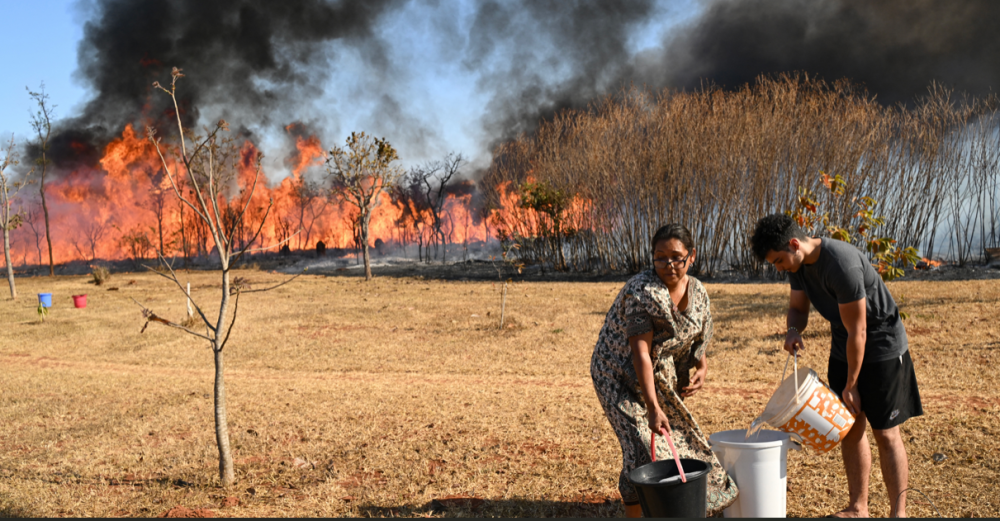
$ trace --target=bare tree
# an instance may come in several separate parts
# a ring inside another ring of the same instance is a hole
[[[89,250],[89,258],[91,262],[96,261],[96,248],[101,242],[108,230],[115,227],[114,222],[103,220],[90,219],[86,223],[81,225],[79,229],[82,233],[84,242],[82,243],[76,238],[73,239],[73,245],[77,252],[82,257],[88,257],[87,250]]]
[[[369,247],[369,226],[373,211],[379,205],[379,195],[399,182],[403,175],[402,169],[392,163],[398,160],[397,152],[386,139],[369,136],[363,132],[353,133],[346,140],[346,147],[334,147],[330,152],[327,161],[327,170],[332,182],[334,192],[359,210],[356,221],[357,236],[360,243],[364,262],[366,280],[371,280],[372,276],[370,264]]]
[[[134,266],[137,268],[141,266],[143,261],[148,257],[150,252],[156,249],[151,239],[142,226],[137,226],[129,230],[120,230],[117,226],[113,226],[123,233],[118,241],[118,245],[122,250],[127,252],[132,260]],[[149,231],[155,231],[150,226]],[[157,251],[164,252],[161,249]]]
[[[248,248],[260,234],[273,203],[269,201],[265,213],[252,237],[237,248],[236,235],[241,229],[260,176],[262,154],[256,154],[252,179],[242,183],[237,173],[240,157],[238,145],[231,139],[223,137],[229,125],[221,120],[202,137],[185,128],[181,120],[176,93],[176,81],[183,76],[180,69],[173,68],[171,85],[168,89],[157,82],[152,85],[169,95],[177,112],[178,142],[174,147],[163,146],[152,127],[147,128],[147,137],[154,144],[173,193],[207,229],[221,263],[222,281],[218,315],[211,320],[196,302],[191,301],[205,328],[204,333],[157,316],[153,311],[142,307],[147,322],[157,322],[183,331],[208,342],[214,354],[214,412],[216,440],[219,453],[219,475],[222,486],[227,487],[236,483],[228,430],[224,377],[224,350],[236,321],[240,294],[264,291],[289,283],[293,277],[271,287],[253,290],[242,278],[230,279],[230,269],[244,254],[254,252]],[[157,251],[157,256],[166,273],[158,273],[172,282],[187,295],[171,264],[166,261],[162,251]],[[232,202],[240,208],[233,216],[225,217],[227,189],[234,184],[240,184],[237,198]],[[187,197],[181,186],[188,188],[191,195]]]
[[[12,208],[12,204],[20,189],[27,184],[27,179],[31,171],[26,174],[23,180],[19,182],[13,181],[13,176],[6,170],[18,164],[18,157],[15,149],[13,135],[4,151],[4,156],[0,163],[0,230],[2,230],[5,262],[9,286],[12,299],[16,299],[17,295],[14,278],[13,267],[10,252],[10,232],[20,226],[23,222],[23,216],[20,211],[14,212]]]
[[[164,234],[163,223],[166,211],[168,192],[169,188],[162,185],[165,183],[154,183],[150,190],[152,210],[157,222],[157,227],[156,231],[158,236],[159,251],[165,252],[164,243]]]
[[[489,223],[501,241],[518,244],[517,258],[540,266],[551,262],[569,269],[634,272],[649,267],[649,238],[658,226],[672,221],[687,225],[700,249],[695,271],[709,276],[729,268],[750,276],[777,274],[769,265],[754,259],[746,243],[756,221],[761,215],[793,208],[800,189],[818,189],[821,172],[848,180],[848,192],[834,201],[824,201],[832,222],[843,228],[857,211],[852,202],[870,196],[886,220],[871,233],[897,239],[901,248],[923,245],[927,254],[950,243],[960,262],[975,260],[1000,234],[1000,106],[993,98],[976,100],[953,96],[949,90],[932,84],[926,95],[907,107],[884,107],[863,89],[845,80],[829,83],[800,74],[769,75],[733,91],[713,87],[692,91],[647,91],[631,87],[583,109],[564,111],[539,125],[536,131],[499,145],[480,183],[487,199]],[[559,192],[559,205],[548,204],[548,188]]]
[[[319,219],[325,214],[330,204],[330,199],[325,196],[324,191],[317,182],[307,180],[300,176],[294,183],[292,196],[297,210],[298,229],[305,233],[298,242],[300,250],[309,248],[314,226]]]
[[[42,83],[38,92],[34,92],[28,89],[29,95],[35,102],[37,106],[37,111],[31,115],[30,122],[36,136],[36,144],[39,156],[35,159],[40,171],[39,190],[45,225],[45,234],[48,250],[50,276],[54,276],[54,266],[49,215],[45,195],[45,182],[48,164],[52,163],[47,156],[51,131],[51,122],[54,112],[55,106],[48,103],[49,96],[45,92],[44,83]]]
[[[430,211],[432,232],[436,239],[435,250],[435,258],[438,244],[442,247],[442,263],[446,263],[446,253],[447,243],[443,227],[443,207],[447,198],[449,185],[456,175],[464,162],[462,154],[449,153],[445,158],[439,161],[429,162],[422,166],[412,168],[407,175],[409,184],[418,190],[420,202]]]
[[[40,206],[30,205],[24,216],[24,222],[28,225],[32,232],[37,253],[38,265],[42,265],[42,258],[41,241],[45,236],[43,227],[45,223],[38,223],[38,221]]]
[[[180,242],[182,251],[182,256],[184,260],[184,266],[188,267],[189,258],[187,234],[184,217],[184,205],[182,201],[178,199],[179,227]]]
[[[400,214],[395,223],[400,231],[400,239],[406,253],[406,245],[415,241],[418,246],[418,261],[423,262],[424,229],[429,218],[425,199],[422,194],[421,185],[416,182],[413,175],[408,174],[403,180],[389,191],[393,204],[400,208]]]

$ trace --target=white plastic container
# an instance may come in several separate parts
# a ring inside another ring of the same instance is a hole
[[[794,374],[785,379],[769,400],[761,417],[768,424],[775,428],[789,433],[804,445],[810,447],[818,453],[824,453],[830,451],[844,438],[854,425],[856,419],[845,407],[838,394],[821,381],[813,369],[797,368]]]
[[[723,512],[725,517],[786,517],[787,455],[789,447],[800,450],[799,446],[791,441],[788,433],[770,430],[763,430],[751,437],[752,441],[746,440],[746,429],[717,432],[709,436],[709,442],[723,467],[736,483],[739,490],[737,500]]]

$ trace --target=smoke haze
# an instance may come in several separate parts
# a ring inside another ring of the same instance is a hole
[[[885,103],[907,102],[924,93],[932,80],[979,97],[1000,86],[1000,3],[983,0],[952,2],[941,0],[886,0],[882,1],[846,0],[818,2],[802,0],[713,1],[694,24],[680,31],[666,46],[660,58],[663,84],[683,88],[695,88],[704,77],[724,87],[734,87],[751,81],[760,74],[799,70],[830,80],[845,78],[861,83]],[[650,78],[657,79],[655,60],[639,69],[650,69]]]
[[[975,95],[989,94],[1000,82],[1000,1],[898,0],[867,2],[860,0],[714,0],[687,5],[696,12],[683,23],[676,3],[639,0],[628,2],[581,0],[447,2],[434,0],[282,0],[160,1],[96,0],[80,46],[78,75],[94,93],[80,114],[62,123],[52,143],[56,158],[89,161],[127,123],[162,122],[173,115],[166,98],[150,91],[152,80],[167,81],[172,65],[183,68],[181,113],[189,123],[225,118],[256,132],[280,130],[291,121],[309,121],[328,148],[351,130],[375,131],[397,144],[406,157],[429,159],[452,150],[480,156],[564,108],[580,108],[631,83],[652,88],[694,89],[707,82],[734,89],[762,74],[801,70],[831,80],[847,77],[862,84],[883,103],[905,102],[924,92],[932,80]],[[481,150],[458,150],[441,133],[449,115],[420,103],[438,89],[463,88],[470,92],[455,99],[479,102],[464,130]],[[342,99],[338,106],[316,107],[323,96]]]

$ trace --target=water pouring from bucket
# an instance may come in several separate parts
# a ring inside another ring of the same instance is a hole
[[[785,378],[769,400],[764,411],[751,425],[747,432],[748,439],[766,423],[777,429],[788,433],[803,445],[808,446],[820,453],[827,452],[836,446],[847,434],[855,423],[855,418],[846,407],[838,394],[821,381],[815,371],[809,368],[797,368],[797,355],[792,376]]]

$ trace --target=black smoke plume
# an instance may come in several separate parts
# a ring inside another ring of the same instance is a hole
[[[736,87],[754,80],[757,75],[793,71],[804,71],[827,80],[847,78],[863,85],[885,103],[909,102],[926,91],[932,81],[974,96],[985,96],[1000,85],[1000,2],[981,0],[954,2],[946,0],[828,0],[823,2],[803,0],[728,0],[709,3],[703,16],[671,41],[663,58],[665,80],[673,87],[695,88],[703,78],[725,87]]]
[[[1000,2],[981,0],[955,2],[947,0],[716,0],[699,3],[702,12],[691,21],[661,34],[661,45],[636,52],[629,51],[628,40],[653,18],[670,16],[673,3],[577,1],[538,2],[483,2],[479,8],[466,61],[467,68],[487,67],[482,74],[481,88],[493,95],[485,125],[497,142],[530,130],[562,108],[582,108],[595,99],[633,84],[656,90],[664,88],[695,89],[707,84],[736,89],[763,74],[802,71],[829,81],[846,78],[860,84],[884,104],[907,103],[926,92],[932,81],[976,97],[990,94],[1000,86]]]
[[[153,81],[169,84],[171,67],[181,67],[186,75],[179,84],[180,112],[187,126],[198,122],[200,117],[239,119],[237,123],[251,126],[281,124],[301,116],[288,112],[323,94],[322,84],[331,76],[329,61],[333,40],[360,49],[370,68],[389,68],[383,44],[373,33],[380,16],[400,1],[380,0],[329,2],[318,0],[164,0],[151,2],[131,0],[98,0],[84,29],[84,36],[79,48],[77,76],[92,87],[94,95],[78,116],[62,123],[52,142],[56,162],[92,159],[96,153],[78,154],[82,150],[98,150],[128,123],[156,125],[161,132],[171,132],[175,111],[165,94],[152,90]]]
[[[464,62],[465,67],[479,72],[479,87],[493,94],[483,123],[493,145],[535,128],[539,120],[547,119],[562,109],[584,107],[590,102],[619,87],[631,75],[629,37],[654,14],[655,1],[649,0],[621,2],[593,0],[565,1],[559,0],[511,2],[490,0],[481,3],[474,18]]]
[[[680,4],[664,0],[484,0],[470,2],[427,0],[160,0],[96,0],[79,49],[79,76],[92,87],[95,96],[74,119],[64,122],[52,140],[55,158],[95,161],[107,140],[119,135],[125,123],[154,124],[168,133],[173,113],[165,97],[150,90],[153,80],[168,81],[170,66],[183,67],[181,115],[189,123],[223,117],[252,129],[314,118],[300,110],[339,78],[331,60],[335,48],[353,48],[362,58],[368,79],[358,94],[375,107],[369,119],[380,122],[391,141],[412,143],[414,149],[435,148],[438,137],[425,116],[411,111],[405,94],[395,95],[401,65],[393,63],[383,21],[387,14],[410,8],[417,18],[403,21],[429,42],[437,38],[441,60],[461,63],[487,100],[481,123],[486,148],[530,130],[562,109],[579,108],[631,84],[658,90],[664,88],[695,89],[707,83],[735,89],[762,74],[803,71],[830,81],[846,77],[862,84],[883,103],[910,102],[933,82],[981,97],[1000,86],[1000,2],[989,0],[823,0],[705,0],[695,5],[699,14],[681,26],[667,24]],[[659,28],[658,44],[637,52],[632,39]]]

